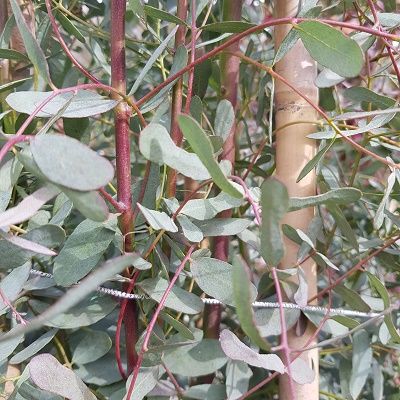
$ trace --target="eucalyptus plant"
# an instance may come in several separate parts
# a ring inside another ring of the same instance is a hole
[[[396,1],[252,0],[0,0],[0,327],[0,387],[5,399],[24,400],[259,399],[398,399],[400,379],[399,360],[400,183],[398,134],[400,127],[399,15]]]

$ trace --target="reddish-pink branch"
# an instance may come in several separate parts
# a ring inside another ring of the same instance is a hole
[[[301,22],[311,20],[306,18],[300,18],[284,17],[286,18],[271,19],[264,23],[253,27],[233,36],[228,40],[197,59],[173,75],[168,78],[136,102],[139,107],[145,103],[165,87],[199,64],[215,56],[232,45],[251,34],[261,31],[268,27],[280,25],[285,25],[289,24],[294,25]],[[383,32],[376,29],[339,21],[323,19],[318,21],[328,24],[328,25],[351,29],[355,31],[359,31],[369,33],[376,36],[399,42],[400,38],[399,36]]]
[[[34,136],[14,136],[6,142],[2,147],[0,150],[0,165],[2,161],[2,160],[7,153],[9,151],[18,143],[26,141],[28,141]]]
[[[2,289],[0,289],[0,298],[5,305],[10,308],[11,311],[14,316],[22,325],[26,325],[28,323],[16,309],[9,300],[4,293]]]
[[[241,185],[244,190],[246,200],[248,201],[252,208],[255,216],[256,223],[260,226],[261,224],[261,216],[259,211],[259,207],[256,203],[252,197],[250,192],[246,184],[243,179],[237,176],[231,175],[233,176],[229,176],[229,179],[235,181]]]
[[[196,18],[196,0],[191,0],[191,11],[192,15],[191,28],[191,46],[190,63],[194,63],[196,55],[196,39],[197,35]],[[188,114],[190,113],[190,107],[193,94],[194,69],[194,68],[189,71],[188,81],[188,85],[187,96],[185,107],[185,113]]]
[[[400,71],[395,58],[393,54],[392,47],[387,41],[385,38],[382,38],[383,41],[387,50],[389,57],[390,58],[397,77],[399,83],[400,85]],[[380,23],[377,10],[373,0],[367,0],[370,9],[374,19],[375,24],[378,28],[378,30],[383,32],[383,29],[381,24]]]
[[[54,33],[59,41],[59,42],[65,53],[71,61],[77,68],[83,74],[94,83],[100,83],[100,81],[87,71],[76,59],[73,55],[66,44],[59,30],[55,19],[52,10],[51,4],[51,0],[45,0],[45,2],[48,14]]]
[[[400,235],[398,235],[393,238],[387,241],[383,246],[378,249],[374,251],[368,256],[361,260],[344,274],[337,279],[327,287],[322,290],[316,295],[309,299],[308,302],[312,302],[314,300],[322,298],[324,295],[334,288],[339,284],[350,276],[357,271],[362,269],[363,265],[367,263],[372,259],[389,247],[393,244],[400,239]]]
[[[145,353],[148,351],[148,347],[150,339],[159,315],[165,305],[165,303],[174,285],[180,274],[183,270],[187,261],[190,259],[192,253],[197,245],[192,245],[188,250],[186,255],[177,269],[174,275],[169,283],[167,288],[163,294],[157,307],[147,328],[140,353],[132,375],[132,379],[127,393],[126,400],[135,400],[131,398],[138,374],[144,358]]]
[[[282,82],[286,85],[302,98],[312,107],[330,124],[332,124],[330,117],[316,104],[312,101],[297,88],[293,85],[287,80],[283,77],[277,73],[271,68],[250,58],[239,52],[235,52],[234,55],[248,63],[253,65],[267,72],[276,79]],[[335,131],[335,133],[339,134],[342,139],[347,142],[358,151],[362,153],[372,157],[377,160],[386,165],[399,170],[400,165],[387,160],[386,158],[380,156],[365,148],[361,145],[350,138],[352,137],[347,136],[340,131]]]
[[[105,199],[117,210],[115,211],[122,213],[126,211],[127,210],[126,206],[122,203],[115,200],[104,188],[100,188],[99,191],[100,193],[103,197]]]

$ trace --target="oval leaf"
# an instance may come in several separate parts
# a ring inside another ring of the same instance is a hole
[[[111,163],[106,159],[102,157],[88,147],[77,140],[64,135],[40,135],[31,141],[31,149],[34,159],[42,173],[51,181],[71,189],[82,191],[91,191],[102,187],[112,180],[114,175],[114,169]]]
[[[188,314],[196,314],[202,311],[204,306],[203,303],[199,297],[179,287],[174,286],[165,303],[165,306],[174,310]],[[149,296],[154,300],[159,302],[168,286],[168,281],[161,278],[150,278],[138,283],[138,286]]]
[[[38,117],[50,118],[58,113],[64,106],[70,102],[60,117],[67,118],[81,118],[95,115],[103,113],[112,109],[118,104],[119,101],[107,99],[93,92],[82,90],[75,92],[61,93],[48,102],[36,115]],[[7,96],[6,100],[10,107],[21,113],[32,114],[38,106],[51,96],[53,92],[20,91],[12,93]]]
[[[142,131],[140,135],[139,145],[140,151],[145,158],[160,165],[165,164],[186,176],[196,180],[205,180],[211,178],[209,173],[197,155],[186,151],[175,145],[167,131],[162,125],[151,123],[144,129]]]
[[[261,253],[266,263],[272,266],[276,266],[280,261],[284,254],[284,250],[281,233],[280,222],[282,218],[285,214],[289,206],[289,202],[287,190],[285,186],[275,178],[270,178],[261,185],[262,224],[261,235]]]
[[[278,356],[274,354],[260,354],[248,347],[237,338],[233,333],[226,329],[220,333],[220,341],[222,349],[228,357],[234,360],[241,360],[253,366],[270,370],[277,371],[283,374],[285,370],[284,364]]]
[[[295,27],[298,31],[301,39],[304,45],[314,60],[341,76],[349,78],[357,76],[360,72],[364,62],[363,54],[361,49],[355,41],[347,37],[340,31],[320,22],[314,21],[304,21]]]
[[[29,366],[30,377],[35,384],[42,389],[62,396],[70,400],[95,400],[96,397],[77,375],[70,369],[60,364],[57,359],[50,354],[42,354],[35,357],[30,361]]]

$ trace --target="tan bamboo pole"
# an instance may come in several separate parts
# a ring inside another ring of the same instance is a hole
[[[237,43],[229,47],[227,53],[222,53],[220,59],[221,97],[230,101],[234,109],[236,110],[240,60],[235,56],[231,54],[239,49],[239,44]],[[219,338],[221,315],[221,305],[217,304],[205,305],[204,320],[204,329],[205,337],[210,338]],[[232,1],[228,0],[224,0],[223,5],[223,21],[240,21],[241,17],[243,1],[239,0]],[[220,159],[230,160],[233,169],[235,159],[235,145],[236,123],[234,123],[230,132],[224,144],[222,153]],[[228,261],[229,255],[229,236],[217,236],[214,241],[213,257],[223,261]],[[232,214],[232,210],[227,210],[220,213],[218,217],[225,218],[229,218]]]
[[[290,196],[304,197],[314,195],[316,190],[316,177],[314,172],[310,173],[298,183],[295,183],[300,172],[306,164],[316,153],[316,142],[305,137],[316,128],[311,124],[295,124],[279,130],[279,128],[292,122],[317,120],[317,115],[314,109],[282,82],[275,81],[275,119],[277,132],[276,139],[276,168],[277,176],[286,186]],[[276,65],[275,70],[314,102],[318,105],[318,91],[314,83],[317,72],[316,64],[299,41],[291,51]],[[305,385],[295,385],[296,400],[319,400],[318,359],[318,350],[316,349],[303,353],[301,357],[312,367],[316,370],[316,377],[312,383]],[[284,218],[283,223],[306,231],[309,224],[314,215],[314,208],[309,208],[289,213]],[[313,335],[315,329],[309,322],[304,330],[296,335],[296,330],[292,329],[288,334],[289,345],[291,349],[301,349]],[[275,14],[277,18],[297,15],[300,0],[275,0]],[[315,295],[317,291],[316,265],[310,260],[302,264],[307,277],[309,298]],[[297,258],[298,246],[289,240],[285,239],[285,255],[281,263],[281,268],[289,268],[296,264]],[[291,400],[287,374],[280,379],[279,392],[279,400]],[[290,29],[290,24],[275,27],[275,46],[278,47]]]

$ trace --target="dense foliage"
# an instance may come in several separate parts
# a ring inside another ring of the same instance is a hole
[[[296,19],[274,20],[274,2],[244,0],[240,21],[229,21],[226,10],[240,0],[149,1],[131,0],[119,0],[25,0],[0,0],[0,134],[0,328],[0,388],[10,400],[109,399],[270,399],[278,394],[278,376],[289,372],[291,383],[307,384],[319,373],[321,399],[399,399],[399,304],[400,238],[399,195],[400,184],[398,132],[400,128],[398,47],[400,18],[394,1],[301,1]],[[312,123],[315,131],[307,137],[318,144],[318,153],[298,173],[298,182],[316,170],[318,192],[312,197],[292,197],[275,174],[276,135],[274,89],[279,76],[273,68],[300,41],[318,65],[319,104],[313,104],[319,119],[290,124]],[[287,359],[286,329],[294,328],[299,333],[308,319],[317,329],[320,364],[318,372],[292,352],[290,365]],[[224,74],[223,51],[236,42],[241,44],[233,57],[240,62],[236,106],[223,91]],[[280,222],[287,213],[315,206],[315,215],[305,232]],[[302,265],[312,258],[318,267],[318,296],[311,296]],[[280,265],[288,239],[299,246],[295,265]],[[274,27],[279,23],[293,26],[279,48],[274,44]],[[223,236],[229,246],[225,260],[217,249]],[[183,18],[177,11],[177,3],[188,6]],[[233,138],[234,152],[228,157],[226,144]],[[125,35],[126,65],[119,38]]]

